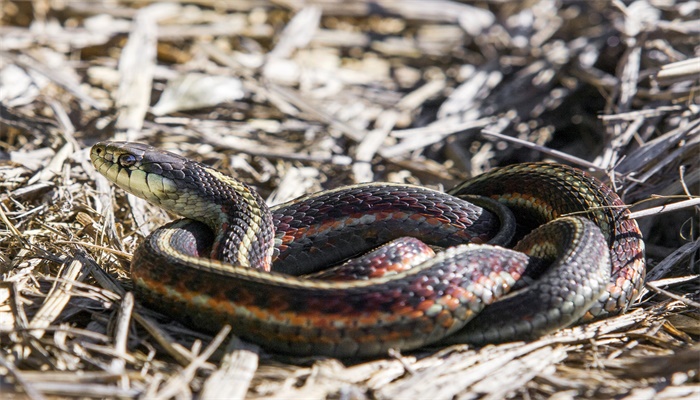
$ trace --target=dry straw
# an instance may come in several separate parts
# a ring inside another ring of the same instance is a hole
[[[700,398],[698,197],[700,190],[699,36],[697,7],[686,1],[492,1],[463,3],[451,1],[238,1],[233,2],[13,1],[4,2],[0,36],[0,398],[373,398],[488,399],[511,398]],[[646,237],[649,278],[639,301],[624,315],[564,330],[531,343],[513,343],[476,349],[465,346],[437,347],[360,362],[281,357],[231,337],[225,327],[215,338],[191,330],[139,306],[129,291],[128,266],[131,255],[144,236],[171,216],[112,187],[92,169],[86,154],[90,145],[104,139],[137,140],[170,149],[213,165],[257,187],[273,203],[313,191],[355,182],[387,180],[442,187],[502,164],[545,159],[579,165],[613,186],[630,206]]]

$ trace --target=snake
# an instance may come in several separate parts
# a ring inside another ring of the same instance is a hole
[[[132,142],[100,142],[91,147],[90,158],[96,170],[123,190],[182,217],[154,230],[137,248],[130,263],[133,288],[141,303],[197,330],[215,332],[228,323],[239,337],[275,352],[302,356],[315,355],[345,358],[382,356],[391,350],[408,351],[431,345],[466,343],[476,345],[534,339],[573,324],[622,313],[636,300],[645,275],[644,242],[637,223],[628,217],[628,208],[614,191],[584,171],[562,164],[542,162],[515,164],[494,169],[466,181],[445,192],[415,185],[381,182],[358,184],[319,191],[270,208],[252,187],[205,164],[144,144]],[[408,267],[381,269],[377,260],[385,258],[398,265],[405,256]],[[340,279],[322,277],[327,268],[339,269]],[[405,254],[421,253],[421,246],[434,253],[415,257]]]

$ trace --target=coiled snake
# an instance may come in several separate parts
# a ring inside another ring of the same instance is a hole
[[[382,355],[392,348],[407,350],[442,341],[480,344],[534,338],[581,320],[624,311],[638,294],[645,273],[642,235],[618,196],[606,186],[578,169],[558,164],[539,163],[519,164],[492,170],[444,193],[417,186],[383,183],[356,185],[315,193],[269,209],[254,189],[205,165],[140,143],[102,142],[92,147],[91,160],[98,171],[123,189],[186,218],[156,229],[137,249],[130,268],[138,298],[147,305],[201,330],[216,331],[227,322],[239,336],[270,349],[292,354],[349,357]],[[419,256],[409,266],[383,273],[376,265],[378,259],[400,259],[423,244],[412,239],[393,241],[409,235],[444,250],[433,257]],[[342,279],[320,280],[318,271],[373,249],[377,249],[339,269]],[[345,280],[359,269],[368,279]],[[510,244],[512,237],[522,238],[512,250],[497,246]],[[309,279],[295,275],[312,274]]]

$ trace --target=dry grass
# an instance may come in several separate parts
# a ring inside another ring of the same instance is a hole
[[[0,392],[2,398],[90,397],[309,398],[629,398],[683,399],[700,397],[700,345],[698,203],[700,193],[699,18],[697,3],[681,1],[604,1],[450,2],[249,0],[176,2],[74,1],[1,2],[0,53]],[[92,169],[86,151],[96,141],[115,138],[148,142],[199,159],[254,185],[274,204],[305,193],[355,182],[387,180],[445,187],[497,165],[547,158],[581,166],[612,184],[632,208],[645,236],[649,271],[644,293],[628,314],[565,330],[532,343],[515,343],[476,349],[465,346],[439,347],[362,362],[291,358],[268,353],[222,332],[215,338],[195,332],[140,307],[129,292],[129,256],[147,233],[170,218],[167,214],[113,188]]]

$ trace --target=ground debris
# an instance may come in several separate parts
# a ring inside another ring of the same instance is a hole
[[[700,59],[697,3],[678,0],[590,2],[551,1],[510,2],[285,0],[196,1],[95,1],[33,2],[8,0],[0,6],[0,394],[5,398],[351,398],[384,399],[413,397],[439,399],[559,398],[692,399],[700,398],[700,284],[698,197],[700,193]],[[130,293],[129,262],[142,237],[171,218],[166,213],[109,185],[90,165],[88,148],[104,139],[143,141],[203,161],[254,186],[273,205],[309,192],[365,181],[389,181],[448,188],[461,180],[500,165],[549,159],[582,167],[614,187],[631,207],[645,236],[649,281],[638,303],[627,314],[567,329],[532,342],[473,348],[466,346],[434,347],[357,362],[275,355],[227,335],[226,328],[214,337],[190,330],[140,306]]]

